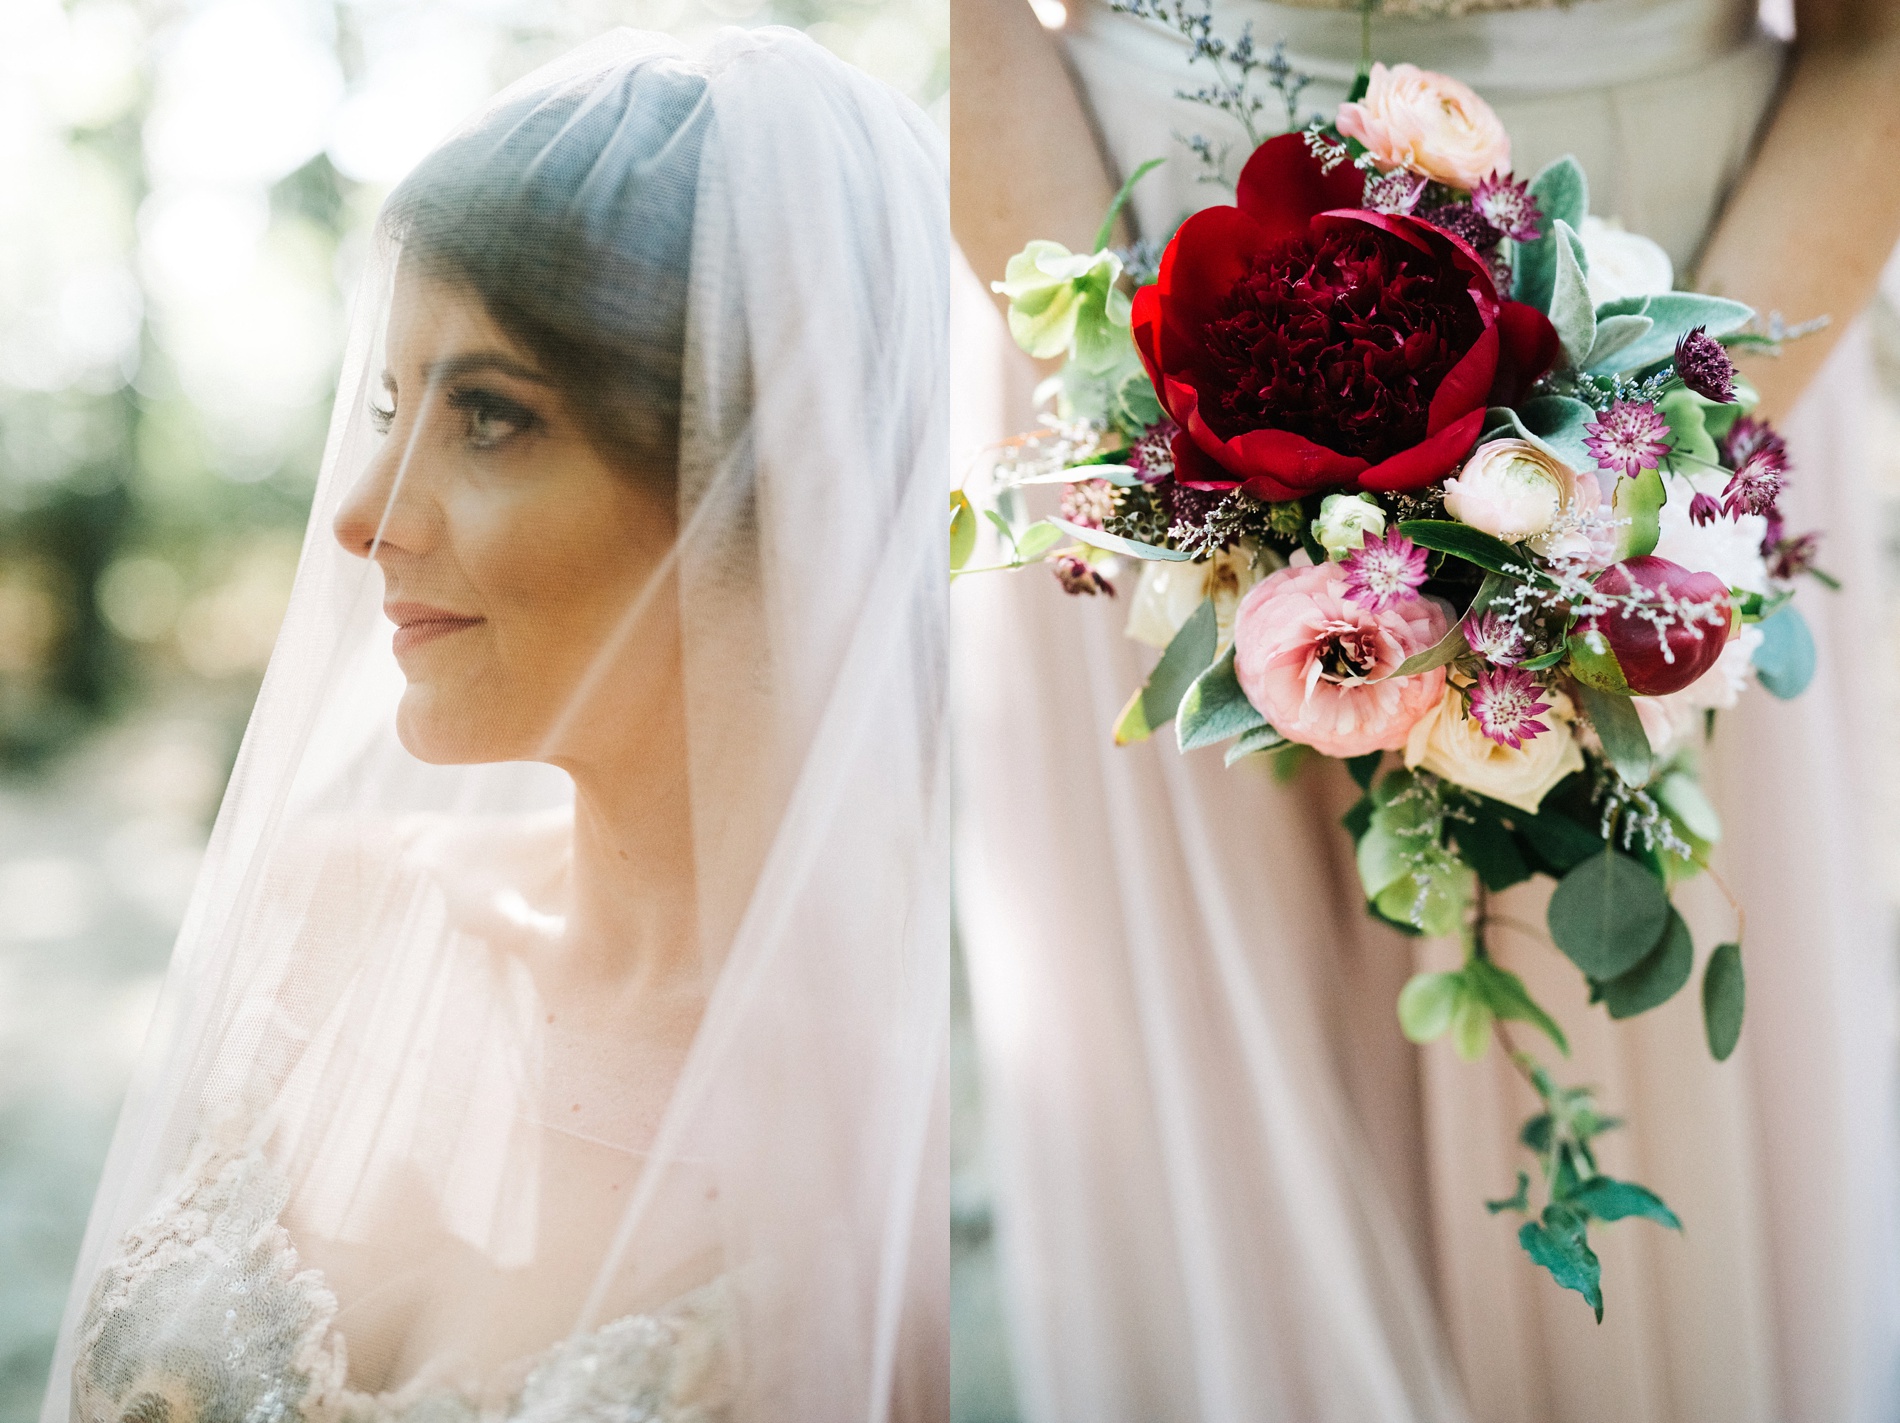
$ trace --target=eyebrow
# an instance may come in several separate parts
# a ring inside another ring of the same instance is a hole
[[[453,379],[480,371],[494,371],[530,383],[546,386],[552,384],[548,377],[535,368],[503,353],[495,351],[477,351],[444,358],[424,367],[425,382],[432,383]],[[384,388],[393,392],[397,384],[394,374],[385,369],[382,377]]]

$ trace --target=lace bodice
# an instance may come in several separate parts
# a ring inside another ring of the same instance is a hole
[[[101,1273],[89,1301],[73,1376],[73,1416],[84,1423],[725,1423],[729,1302],[724,1281],[716,1281],[649,1315],[629,1316],[555,1346],[531,1362],[524,1384],[503,1407],[420,1382],[386,1395],[348,1389],[346,1343],[333,1324],[338,1302],[318,1271],[304,1267],[279,1217],[289,1194],[287,1181],[257,1152],[215,1160],[188,1177],[141,1228],[132,1231]]]

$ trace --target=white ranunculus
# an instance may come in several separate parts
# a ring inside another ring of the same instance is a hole
[[[1385,532],[1387,517],[1383,508],[1366,496],[1334,493],[1323,498],[1319,516],[1313,521],[1312,532],[1315,540],[1326,549],[1333,560],[1338,560],[1359,549],[1367,537],[1380,538]]]
[[[1586,215],[1578,232],[1588,261],[1587,286],[1591,300],[1598,304],[1627,297],[1659,294],[1673,289],[1674,268],[1668,253],[1652,239],[1625,230],[1620,220]]]
[[[1165,648],[1205,598],[1214,597],[1219,647],[1224,649],[1232,638],[1234,616],[1241,598],[1281,562],[1270,550],[1253,551],[1239,545],[1202,562],[1145,562],[1131,605],[1124,635],[1154,648]]]
[[[1760,547],[1766,533],[1766,518],[1746,513],[1733,519],[1724,515],[1703,526],[1689,518],[1690,503],[1698,492],[1719,499],[1727,482],[1726,472],[1707,470],[1688,475],[1664,475],[1667,499],[1659,515],[1660,536],[1653,554],[1693,571],[1706,571],[1722,579],[1730,588],[1760,593],[1769,592],[1769,574]]]
[[[1573,711],[1567,696],[1551,689],[1539,693],[1550,707],[1537,718],[1549,728],[1515,749],[1491,740],[1465,713],[1463,694],[1456,686],[1447,685],[1442,702],[1413,725],[1403,752],[1407,768],[1427,770],[1461,786],[1535,815],[1544,796],[1562,779],[1584,767],[1582,754],[1572,730]]]

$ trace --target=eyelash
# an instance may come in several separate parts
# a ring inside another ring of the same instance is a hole
[[[539,418],[525,406],[489,390],[476,386],[451,390],[446,400],[449,407],[463,412],[466,417],[464,437],[473,448],[485,450],[497,448],[510,439],[530,431],[540,424]],[[393,425],[396,410],[371,404],[370,411],[372,424],[379,434],[388,434]],[[500,434],[482,430],[482,425],[497,423],[513,427]]]

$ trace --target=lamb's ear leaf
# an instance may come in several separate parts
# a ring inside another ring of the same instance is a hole
[[[1143,716],[1150,729],[1163,726],[1173,719],[1188,689],[1214,661],[1217,638],[1217,618],[1212,598],[1205,598],[1176,633],[1164,651],[1142,692]]]
[[[1514,298],[1549,314],[1561,239],[1556,232],[1558,221],[1578,229],[1588,209],[1588,182],[1583,170],[1574,157],[1566,155],[1545,166],[1532,180],[1529,190],[1545,220],[1542,233],[1534,242],[1516,244]]]
[[[1605,315],[1603,307],[1598,307],[1596,315],[1596,332],[1591,348],[1584,362],[1585,371],[1592,374],[1606,374],[1625,368],[1619,358],[1631,345],[1646,336],[1654,326],[1653,319],[1643,315],[1625,314]]]
[[[1248,699],[1238,683],[1234,668],[1234,650],[1231,646],[1197,678],[1182,696],[1175,718],[1178,746],[1183,752],[1214,744],[1266,724],[1266,720]]]
[[[1553,224],[1559,240],[1555,247],[1555,267],[1548,315],[1558,335],[1565,365],[1572,369],[1581,369],[1586,363],[1595,340],[1596,327],[1594,306],[1587,288],[1587,258],[1580,238],[1570,223],[1558,218]]]

